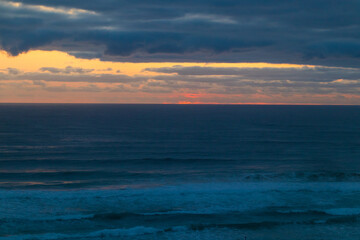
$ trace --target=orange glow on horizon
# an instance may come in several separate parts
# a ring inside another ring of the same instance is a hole
[[[147,68],[154,68],[180,66],[221,67],[252,68],[292,68],[317,67],[313,65],[287,64],[283,63],[279,64],[259,62],[255,63],[248,63],[244,62],[238,63],[223,63],[189,62],[146,62],[142,63],[101,61],[100,59],[83,59],[72,56],[67,53],[58,51],[53,51],[33,50],[16,56],[11,56],[4,51],[0,51],[0,69],[9,68],[17,68],[25,72],[36,71],[43,67],[49,67],[64,68],[68,66],[79,67],[86,69],[94,69],[99,72],[110,72],[114,74],[119,73],[126,74],[132,76],[138,74],[155,75],[159,75],[159,73],[147,72],[142,71]],[[111,68],[111,71],[104,71]]]
[[[207,88],[191,88],[196,85],[195,81],[185,87],[180,84],[176,85],[177,81],[181,81],[181,76],[174,73],[160,73],[145,70],[150,68],[191,67],[247,68],[299,68],[314,68],[318,66],[294,64],[252,63],[218,63],[196,62],[148,62],[142,63],[102,61],[98,59],[81,59],[59,51],[50,51],[34,50],[15,56],[10,56],[4,51],[0,51],[0,74],[10,76],[0,81],[0,103],[142,103],[187,104],[231,104],[242,105],[246,104],[257,105],[280,105],[289,104],[293,105],[346,104],[352,105],[360,103],[360,95],[343,93],[319,94],[311,94],[306,92],[293,94],[274,94],[262,91],[260,87],[255,92],[242,94],[228,93],[212,93],[222,91],[207,91]],[[21,74],[25,73],[29,75],[44,74],[43,68],[65,69],[69,67],[82,69],[89,72],[85,76],[90,76],[94,78],[100,78],[104,76],[128,77],[129,81],[109,82],[74,81],[66,81],[67,76],[79,77],[83,73],[75,72],[59,73],[55,76],[61,76],[63,80],[54,81],[30,80],[25,78],[12,81],[10,77],[18,74],[7,74],[13,68]],[[166,80],[152,79],[152,76],[163,76],[177,76],[168,82]],[[173,84],[181,87],[163,91],[165,84]],[[349,80],[339,79],[333,82],[339,84],[347,84]],[[146,79],[138,82],[131,82],[135,78]],[[220,83],[222,76],[217,76]]]

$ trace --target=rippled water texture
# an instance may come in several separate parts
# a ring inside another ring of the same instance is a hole
[[[295,106],[135,105],[70,105],[42,104],[38,105],[2,104],[0,108],[0,239],[245,239],[317,239],[357,239],[360,233],[360,106]]]

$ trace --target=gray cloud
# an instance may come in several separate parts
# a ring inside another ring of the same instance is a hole
[[[8,73],[11,74],[16,75],[21,73],[21,71],[15,68],[7,68]]]
[[[175,73],[178,75],[173,78],[182,79],[206,79],[211,79],[216,82],[219,78],[219,76],[226,76],[225,79],[262,80],[268,81],[273,80],[285,80],[305,82],[330,82],[338,79],[359,80],[360,78],[360,69],[356,68],[346,68],[324,67],[313,67],[291,68],[239,68],[231,67],[227,68],[223,67],[200,67],[196,66],[192,67],[172,66],[174,67],[152,68],[147,68],[143,70],[146,71],[161,73]],[[213,76],[210,78],[203,76]],[[218,76],[215,79],[214,76]]]
[[[0,73],[0,80],[12,80],[16,81],[21,80],[27,80],[38,81],[40,80],[50,82],[78,82],[99,83],[124,83],[142,81],[147,80],[147,78],[143,76],[139,76],[131,77],[126,75],[100,74],[87,74],[71,75],[67,75],[47,73],[42,73],[30,72],[26,73],[15,75],[16,76],[5,74]]]
[[[65,67],[67,68],[61,68],[47,67],[43,67],[39,69],[40,71],[44,72],[57,73],[68,74],[72,73],[76,73],[80,74],[89,73],[93,71],[94,71],[94,69],[90,69],[76,68],[69,66]]]
[[[360,61],[360,6],[356,0],[309,0],[297,1],[279,0],[275,1],[263,0],[201,0],[197,1],[181,0],[165,1],[161,0],[149,1],[142,0],[128,1],[96,0],[92,1],[34,0],[20,0],[21,6],[7,1],[0,1],[0,47],[14,55],[33,49],[58,49],[80,57],[99,57],[104,60],[123,61],[183,61],[266,62],[277,62],[300,63],[337,66],[358,66]],[[36,5],[44,5],[48,8],[40,8]]]
[[[195,66],[191,67],[174,66],[169,68],[157,68],[145,69],[149,71],[163,73],[176,73],[173,75],[159,75],[153,76],[141,75],[131,76],[120,74],[102,74],[82,73],[69,75],[65,74],[61,71],[45,72],[41,73],[33,72],[20,72],[15,74],[0,72],[0,79],[3,82],[24,82],[31,81],[33,86],[39,87],[47,91],[55,91],[59,92],[70,91],[93,92],[135,92],[158,93],[203,93],[226,94],[241,94],[250,95],[255,93],[259,93],[271,96],[275,94],[337,94],[347,94],[360,95],[360,69],[348,68],[339,68],[319,67],[311,68],[307,67],[299,68],[227,68],[199,67]],[[55,86],[50,82],[62,82],[61,86]],[[70,85],[75,82],[82,83],[81,87]],[[104,86],[96,83],[109,83]]]

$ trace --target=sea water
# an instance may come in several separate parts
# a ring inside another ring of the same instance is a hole
[[[271,240],[324,239],[358,239],[360,234],[360,106],[267,106],[211,105],[117,105],[95,104],[1,104],[0,109],[0,240],[11,239],[223,239],[267,239]]]

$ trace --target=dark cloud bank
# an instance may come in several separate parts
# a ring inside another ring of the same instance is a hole
[[[75,56],[88,58],[97,57],[103,59],[119,61],[183,61],[266,62],[300,63],[339,66],[358,66],[360,62],[360,2],[356,0],[275,0],[202,0],[196,1],[180,0],[163,1],[157,0],[135,0],[131,1],[99,0],[78,1],[68,0],[22,0],[17,3],[6,1],[0,1],[0,47],[13,55],[33,49],[54,49],[66,51]],[[39,9],[36,5],[51,7]]]

